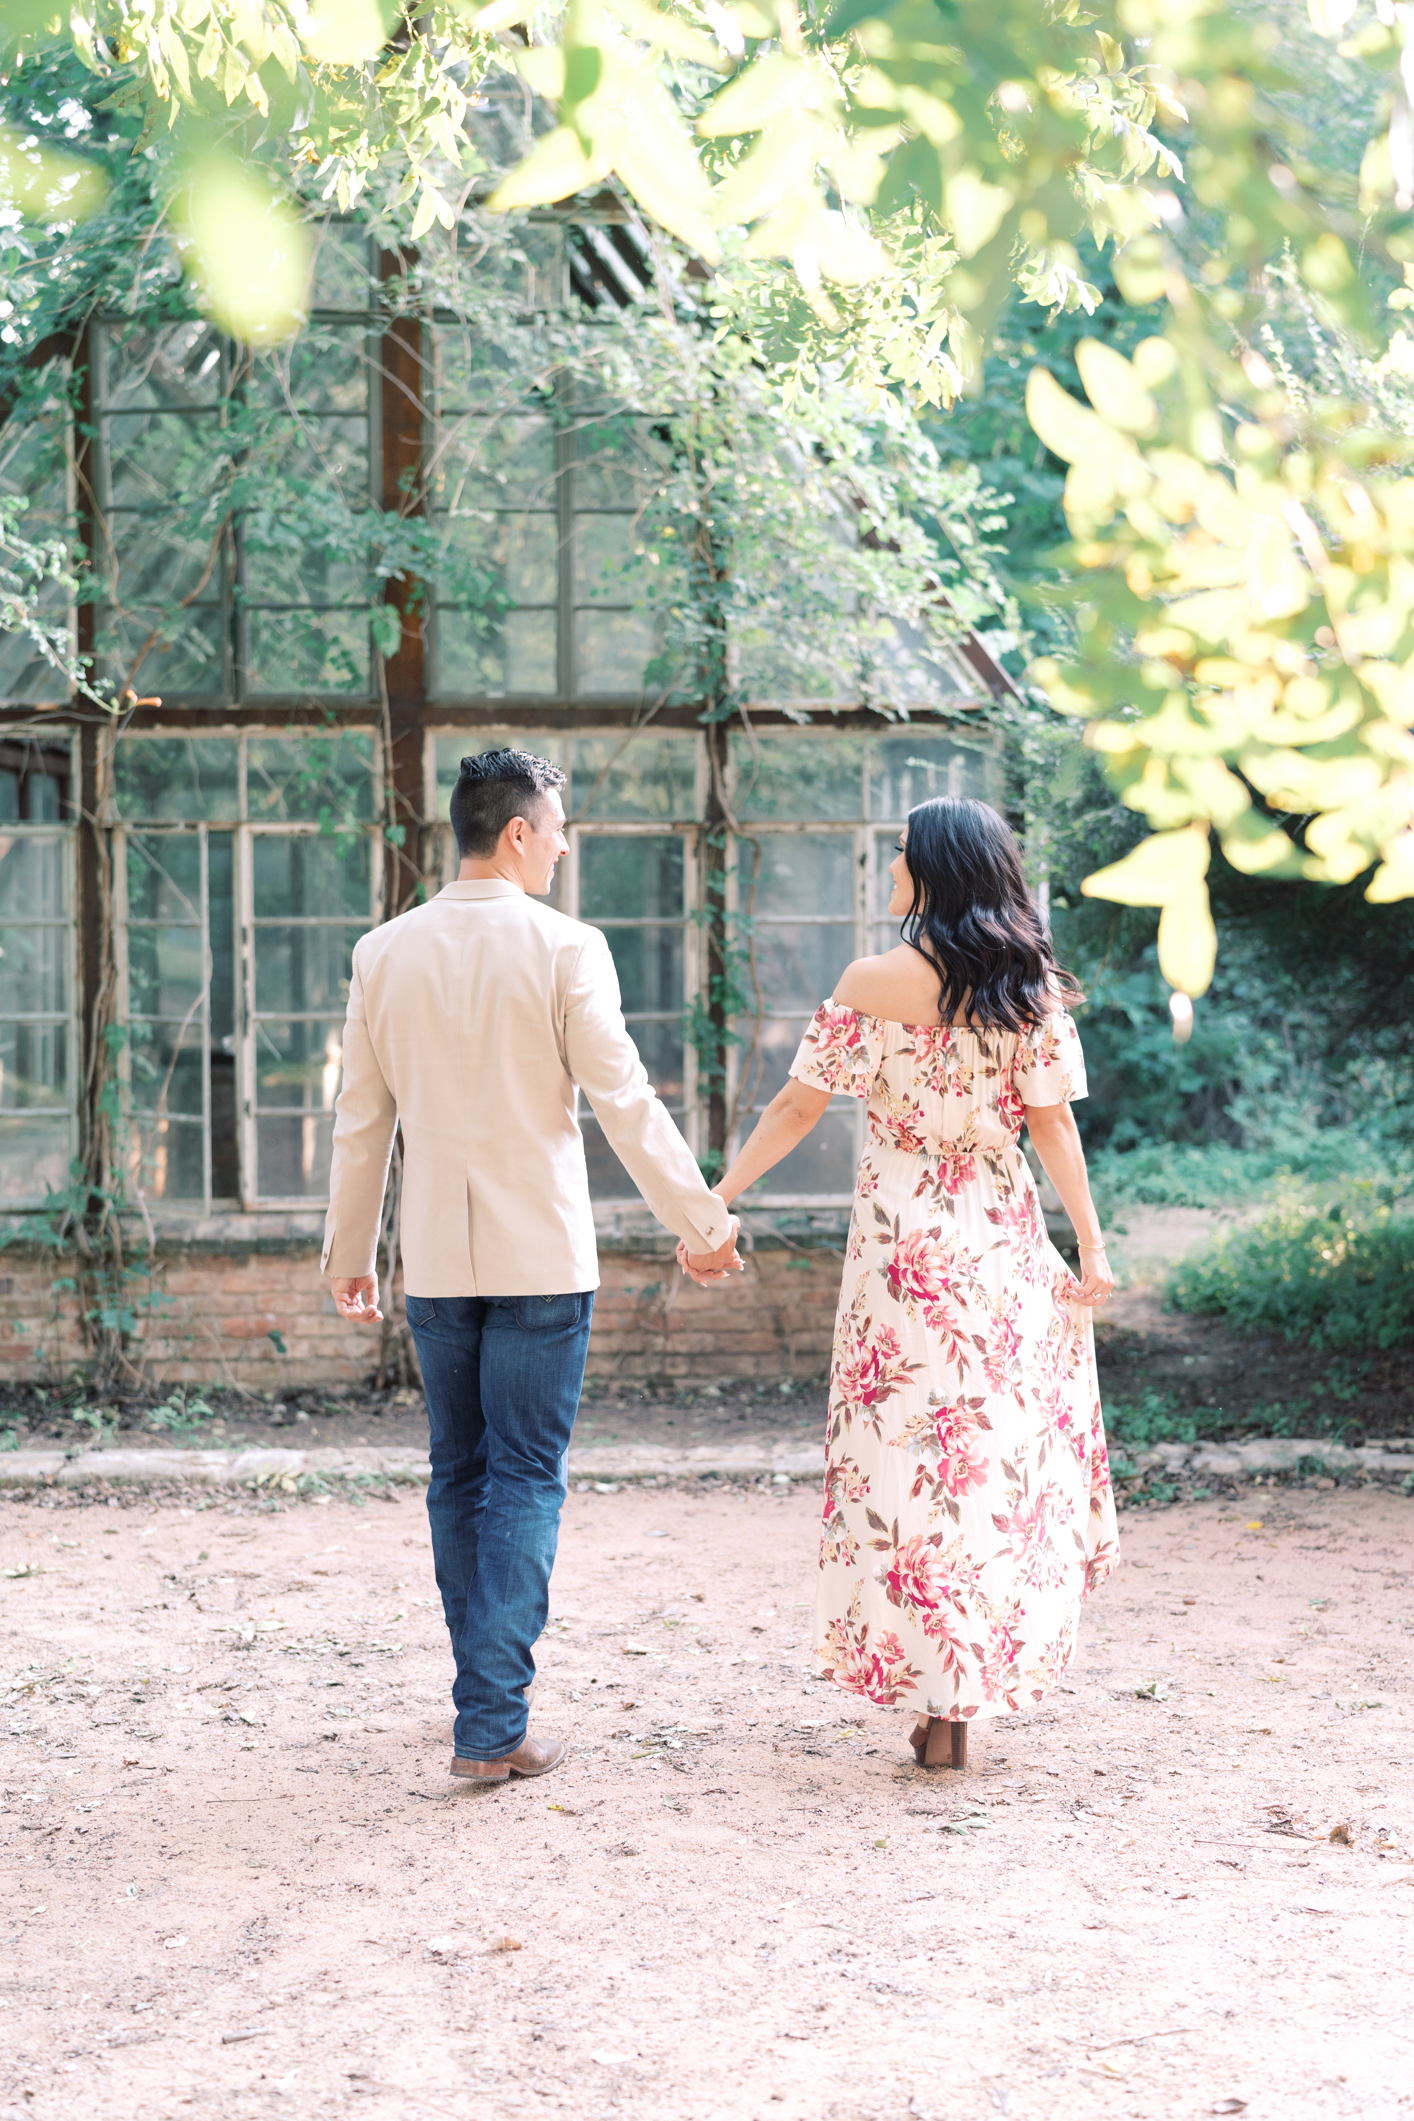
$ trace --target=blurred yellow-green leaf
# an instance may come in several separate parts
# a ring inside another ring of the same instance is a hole
[[[221,155],[192,166],[181,205],[187,243],[184,263],[205,311],[236,338],[250,345],[273,345],[290,339],[305,322],[311,255],[307,232],[298,215],[251,169]]]
[[[92,163],[36,142],[11,128],[0,128],[0,202],[18,211],[27,221],[49,224],[84,220],[99,209],[110,188],[106,174]]]

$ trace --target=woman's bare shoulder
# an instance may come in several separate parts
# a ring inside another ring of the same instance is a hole
[[[837,1004],[890,1021],[906,1023],[936,1022],[939,979],[917,950],[901,944],[886,953],[853,961],[835,983],[834,998]]]

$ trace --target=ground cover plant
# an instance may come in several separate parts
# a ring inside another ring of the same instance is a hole
[[[1170,1284],[1170,1300],[1181,1310],[1219,1318],[1238,1332],[1272,1331],[1317,1350],[1390,1349],[1414,1344],[1414,1216],[1394,1213],[1388,1206],[1351,1207],[1337,1204],[1323,1212],[1295,1202],[1272,1209],[1253,1226],[1219,1233],[1207,1250],[1180,1265]]]

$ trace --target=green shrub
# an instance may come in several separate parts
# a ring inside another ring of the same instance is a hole
[[[1414,1342],[1414,1220],[1381,1207],[1356,1213],[1341,1205],[1320,1213],[1307,1205],[1287,1204],[1242,1231],[1220,1233],[1207,1249],[1183,1262],[1169,1284],[1169,1301],[1179,1310],[1218,1317],[1237,1332],[1273,1331],[1316,1349],[1392,1348]]]
[[[1088,1158],[1092,1189],[1103,1214],[1110,1214],[1132,1203],[1207,1208],[1251,1202],[1298,1180],[1308,1188],[1329,1185],[1347,1189],[1360,1180],[1397,1194],[1411,1184],[1408,1152],[1352,1126],[1311,1129],[1292,1121],[1280,1130],[1280,1146],[1234,1146],[1226,1142],[1180,1143],[1159,1139],[1125,1150],[1104,1146]]]

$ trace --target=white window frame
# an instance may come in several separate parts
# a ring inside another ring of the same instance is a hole
[[[247,1210],[311,1212],[327,1205],[327,1194],[282,1195],[262,1192],[259,1182],[259,1123],[262,1118],[293,1118],[294,1108],[262,1108],[258,1100],[260,1026],[265,1022],[283,1023],[300,1022],[336,1025],[341,1073],[343,1013],[256,1008],[256,935],[258,927],[350,928],[358,924],[358,915],[256,916],[254,909],[254,842],[261,838],[321,838],[322,828],[316,822],[280,821],[243,822],[236,830],[235,885],[239,910],[236,997],[236,1045],[240,1057],[237,1096],[242,1206]],[[381,924],[385,873],[383,832],[377,822],[361,821],[346,828],[348,837],[364,837],[370,844],[370,908],[365,934]],[[302,1124],[307,1137],[326,1114],[331,1117],[340,1082],[337,1075],[322,1107],[310,1109]]]
[[[183,1021],[183,1030],[198,1013],[202,1080],[201,1115],[137,1113],[132,1104],[131,1039],[125,1039],[117,1060],[121,1114],[132,1136],[126,1160],[129,1179],[140,1203],[147,1206],[141,1179],[145,1152],[143,1121],[155,1122],[154,1133],[175,1125],[178,1129],[201,1128],[203,1183],[202,1196],[162,1202],[162,1207],[209,1213],[212,1205],[211,1079],[210,998],[213,963],[210,942],[208,839],[209,821],[163,821],[135,825],[125,820],[112,829],[114,933],[119,1021],[129,1031],[132,1024],[130,965],[129,848],[130,839],[196,839],[199,851],[199,917],[193,922],[136,923],[140,926],[194,927],[199,933],[203,981],[194,1008]],[[135,1020],[142,1023],[163,1023],[177,1020],[144,1016]],[[218,824],[217,831],[232,829]]]
[[[43,1011],[6,1015],[4,1022],[66,1028],[67,1106],[28,1106],[0,1111],[0,1126],[22,1136],[22,1121],[65,1118],[68,1148],[65,1175],[79,1148],[78,1105],[83,1066],[78,982],[76,898],[77,862],[77,826],[61,820],[41,823],[15,822],[0,826],[0,837],[7,839],[60,842],[61,909],[56,915],[6,917],[0,924],[0,932],[6,929],[61,930],[67,1011]],[[7,1215],[43,1210],[47,1197],[37,1193],[5,1202],[0,1214]]]

